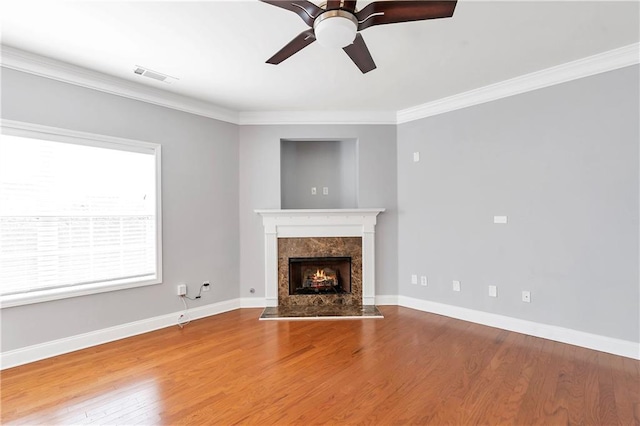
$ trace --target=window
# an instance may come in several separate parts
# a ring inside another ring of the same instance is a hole
[[[0,143],[0,299],[5,307],[152,284],[161,283],[160,145],[3,121]]]

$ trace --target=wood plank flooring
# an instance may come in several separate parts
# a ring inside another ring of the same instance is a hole
[[[374,425],[449,424],[640,425],[640,362],[634,360],[399,307],[382,306],[383,319],[320,321],[258,321],[260,309],[242,309],[192,322],[183,329],[173,327],[3,371],[1,375],[1,424],[191,424],[248,424],[271,425],[306,424],[370,424]]]

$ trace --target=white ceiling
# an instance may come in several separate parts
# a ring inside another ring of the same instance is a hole
[[[459,1],[453,18],[372,27],[362,32],[378,68],[363,76],[343,51],[332,51],[315,43],[277,66],[266,64],[266,60],[307,27],[296,14],[258,1],[62,1],[1,0],[2,44],[128,80],[204,101],[235,111],[397,111],[638,42],[640,38],[639,5],[637,1],[616,2],[608,1]],[[133,70],[136,64],[180,79],[171,85],[135,75]],[[369,2],[358,1],[359,7]]]

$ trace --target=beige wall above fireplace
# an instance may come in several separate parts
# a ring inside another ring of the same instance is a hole
[[[374,305],[375,301],[375,228],[378,213],[385,212],[381,207],[373,209],[322,209],[300,210],[254,210],[262,216],[265,234],[265,284],[266,306],[278,306],[278,238],[331,237],[362,237],[362,305]]]

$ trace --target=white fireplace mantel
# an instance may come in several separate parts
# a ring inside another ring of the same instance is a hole
[[[363,305],[374,305],[375,301],[375,227],[378,214],[386,210],[382,208],[372,208],[370,209],[313,209],[269,210],[254,210],[262,216],[265,234],[265,288],[266,306],[271,307],[278,306],[278,238],[331,237],[362,237],[362,265]]]

